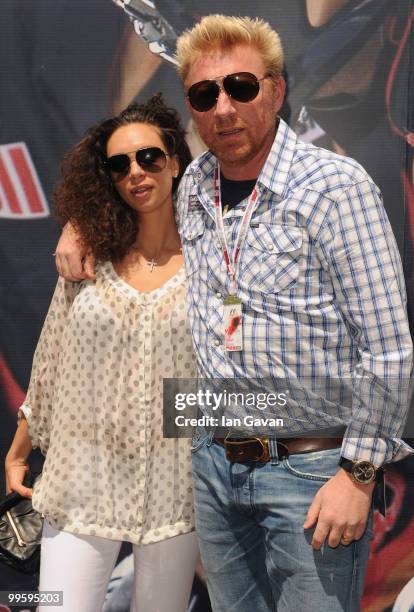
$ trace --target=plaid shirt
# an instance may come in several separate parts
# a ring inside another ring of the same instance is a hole
[[[321,392],[322,412],[307,414],[309,427],[303,426],[303,405],[293,401],[285,409],[292,418],[291,433],[341,425],[346,427],[341,455],[352,460],[368,460],[378,465],[401,458],[412,451],[400,438],[407,413],[412,365],[412,344],[407,321],[405,286],[398,249],[377,187],[361,166],[353,160],[299,141],[293,131],[281,119],[273,146],[258,178],[259,199],[251,219],[248,233],[240,254],[236,280],[243,310],[243,350],[227,353],[223,345],[223,299],[229,292],[229,280],[215,229],[213,191],[213,172],[216,160],[211,152],[204,153],[189,166],[181,182],[178,195],[177,214],[188,280],[189,311],[200,376],[209,379],[306,379],[315,394],[315,381],[341,381],[350,392],[350,401],[328,401]],[[246,199],[224,215],[224,224],[231,253],[246,204]]]

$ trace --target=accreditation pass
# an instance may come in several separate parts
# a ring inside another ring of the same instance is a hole
[[[241,300],[235,295],[229,295],[223,300],[224,310],[224,341],[226,351],[238,351],[242,350],[242,307]]]

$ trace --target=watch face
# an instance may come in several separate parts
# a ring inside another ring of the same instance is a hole
[[[367,461],[360,461],[353,465],[352,471],[352,475],[357,482],[364,484],[368,484],[374,481],[376,476],[376,470],[374,465]]]

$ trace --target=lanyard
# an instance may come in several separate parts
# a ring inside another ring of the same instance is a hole
[[[236,280],[236,274],[239,256],[242,246],[246,238],[251,218],[258,199],[257,183],[254,187],[247,204],[235,242],[232,257],[230,257],[227,241],[224,229],[221,200],[220,175],[219,163],[217,163],[214,170],[214,198],[215,218],[218,237],[226,266],[227,272],[230,278],[230,294],[235,296],[237,289]]]

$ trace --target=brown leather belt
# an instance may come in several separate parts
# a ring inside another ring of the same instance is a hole
[[[228,439],[214,437],[214,442],[224,447],[226,452],[226,458],[231,462],[243,463],[252,462],[268,462],[270,459],[269,446],[269,442],[267,438],[250,438]],[[281,459],[290,455],[338,448],[342,446],[343,439],[339,437],[332,438],[326,437],[317,437],[313,438],[283,438],[282,441],[277,441],[277,446],[278,458]]]

